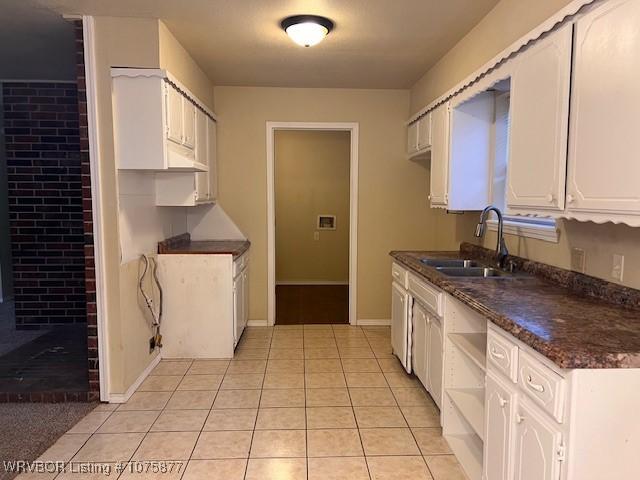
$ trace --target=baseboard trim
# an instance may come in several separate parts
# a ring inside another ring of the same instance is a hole
[[[108,403],[126,403],[152,371],[158,364],[161,360],[162,356],[161,353],[158,353],[147,367],[129,388],[124,394],[119,394],[109,393]]]
[[[356,325],[361,326],[390,326],[391,324],[391,320],[389,319],[358,319],[356,323]]]
[[[264,327],[268,326],[268,321],[266,320],[248,320],[247,325],[249,327]]]
[[[302,286],[307,285],[312,286],[335,285],[349,285],[349,281],[328,281],[306,280],[302,280],[300,281],[277,281],[275,286]]]

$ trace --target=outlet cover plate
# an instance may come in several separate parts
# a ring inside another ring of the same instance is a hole
[[[618,281],[623,281],[624,265],[624,255],[618,254],[613,254],[612,270],[611,272],[612,278]]]
[[[580,248],[575,247],[571,249],[571,270],[581,273],[585,273],[585,263],[586,255],[584,250]]]

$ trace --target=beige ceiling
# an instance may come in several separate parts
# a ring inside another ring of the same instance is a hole
[[[487,13],[498,0],[100,0],[37,0],[42,4],[64,13],[161,18],[216,85],[381,88],[408,88]],[[279,26],[280,19],[292,14],[319,14],[333,19],[337,27],[320,45],[307,49],[299,47],[289,40]]]

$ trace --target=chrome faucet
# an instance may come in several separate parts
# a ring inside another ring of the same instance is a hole
[[[498,236],[496,248],[496,260],[499,267],[504,269],[506,260],[509,253],[504,240],[503,231],[503,219],[502,212],[497,207],[490,205],[484,209],[480,215],[480,219],[475,231],[475,237],[480,238],[483,236],[488,215],[490,211],[494,211],[496,213],[498,220]]]

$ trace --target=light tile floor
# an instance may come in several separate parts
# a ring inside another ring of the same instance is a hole
[[[104,478],[250,480],[462,480],[466,478],[441,434],[437,407],[415,377],[407,375],[391,352],[389,327],[353,327],[345,325],[247,327],[233,360],[163,360],[126,404],[99,406],[61,438],[42,458],[68,462],[65,474],[22,475],[21,478],[94,479]],[[121,473],[73,473],[85,462],[94,462],[98,470],[130,463],[134,470],[172,465],[173,472]]]

